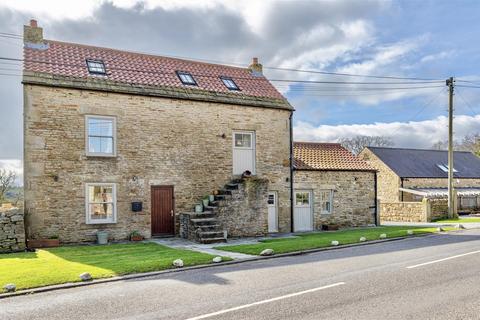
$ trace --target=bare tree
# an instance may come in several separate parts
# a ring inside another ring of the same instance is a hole
[[[394,142],[390,137],[382,136],[369,136],[360,135],[350,138],[342,138],[337,141],[342,144],[343,148],[344,147],[353,153],[356,154],[360,153],[364,147],[368,146],[383,147],[390,147],[394,146]]]
[[[455,151],[469,151],[474,153],[480,156],[480,133],[476,133],[474,134],[470,134],[465,136],[460,140],[453,140],[453,146]],[[432,145],[432,149],[439,150],[448,150],[448,140],[444,141],[438,141]]]
[[[15,181],[16,177],[16,173],[12,170],[0,169],[0,202],[4,200],[6,192],[10,189]]]

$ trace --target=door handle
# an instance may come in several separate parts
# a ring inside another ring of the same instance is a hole
[[[174,213],[172,209],[171,211],[170,214],[171,212],[171,217],[175,216],[174,215]]]

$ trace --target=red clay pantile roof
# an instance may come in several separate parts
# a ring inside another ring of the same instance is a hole
[[[330,170],[375,171],[375,169],[365,162],[337,143],[325,143],[303,142],[294,142],[294,168],[302,170]]]
[[[24,47],[24,71],[45,73],[55,75],[82,78],[94,77],[98,79],[105,76],[90,75],[87,69],[86,59],[102,60],[106,67],[107,79],[113,81],[126,84],[156,86],[164,86],[180,88],[190,87],[182,84],[175,71],[184,71],[192,74],[198,85],[191,87],[201,90],[225,93],[238,96],[243,95],[286,100],[264,76],[253,76],[249,69],[193,61],[104,48],[49,40],[44,41],[49,45],[46,50]],[[231,77],[240,89],[240,91],[231,91],[222,83],[220,76]]]

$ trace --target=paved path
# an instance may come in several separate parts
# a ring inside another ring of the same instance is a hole
[[[206,253],[214,255],[225,256],[232,258],[236,260],[243,260],[252,258],[257,256],[239,253],[231,252],[213,249],[215,247],[229,245],[252,244],[256,244],[259,240],[268,239],[294,237],[294,235],[290,233],[286,233],[284,234],[276,234],[275,236],[267,237],[249,238],[233,239],[229,239],[227,243],[202,244],[189,241],[185,239],[179,238],[154,238],[148,241],[156,242],[156,243],[174,248],[192,250]]]
[[[108,283],[5,299],[0,300],[0,319],[206,319],[450,319],[479,319],[480,274],[480,230],[465,230],[459,232],[436,235],[314,253],[305,255],[247,262],[239,264],[186,271],[147,278]]]

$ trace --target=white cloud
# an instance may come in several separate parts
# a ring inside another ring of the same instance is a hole
[[[377,136],[390,136],[398,147],[425,148],[430,147],[439,140],[443,141],[447,139],[447,131],[448,119],[444,115],[431,120],[420,121],[365,124],[339,125],[336,126],[326,125],[315,126],[307,122],[298,121],[294,127],[294,139],[298,141],[311,141],[334,142],[343,137],[350,137],[358,135]],[[454,126],[455,136],[456,140],[468,134],[480,132],[480,115],[472,116],[460,115],[455,117]]]
[[[0,159],[0,169],[4,169],[14,171],[17,175],[16,183],[20,185],[24,184],[23,183],[23,164],[21,160],[13,159]]]

